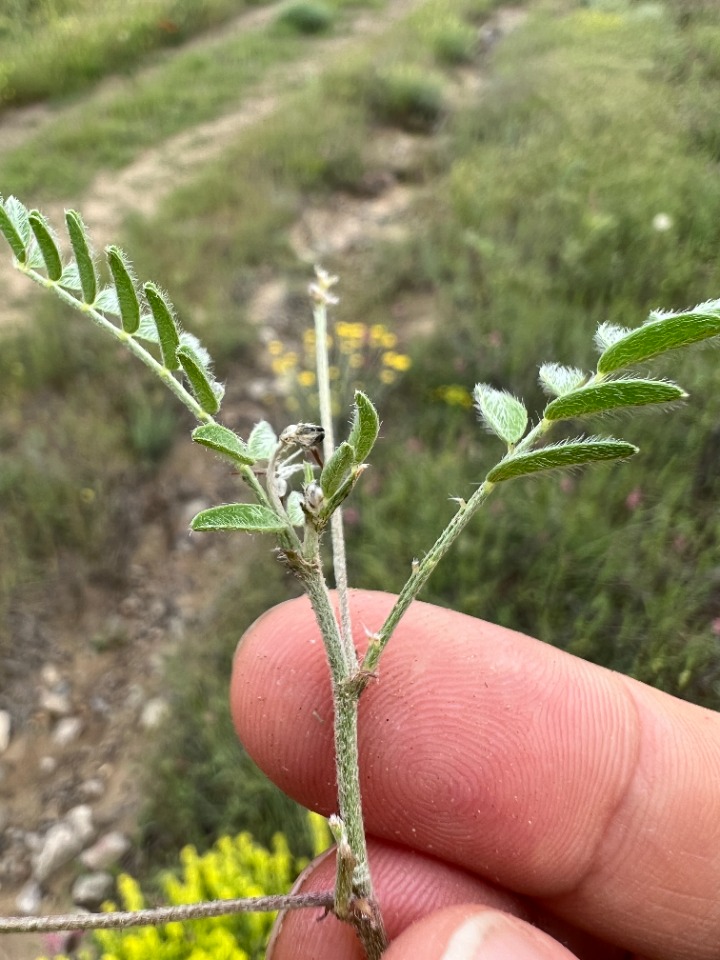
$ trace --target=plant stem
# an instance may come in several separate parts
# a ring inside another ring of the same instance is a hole
[[[358,659],[353,640],[349,606],[345,546],[341,514],[338,508],[331,517],[332,548],[335,579],[340,608],[340,624],[336,618],[322,571],[318,537],[306,539],[306,547],[314,553],[312,560],[306,555],[306,566],[302,575],[324,642],[332,680],[335,749],[339,820],[336,826],[342,836],[337,845],[337,877],[334,909],[337,916],[354,926],[369,960],[379,960],[387,944],[387,938],[373,892],[362,813],[359,768],[358,735],[358,703],[360,692],[357,682]],[[311,285],[316,342],[316,367],[321,423],[325,432],[323,453],[327,461],[333,455],[334,447],[327,339],[327,305],[336,301],[328,292],[336,279],[316,268],[317,282]]]
[[[317,893],[282,895],[209,901],[170,907],[163,907],[126,912],[122,911],[94,914],[83,913],[42,917],[0,917],[0,933],[23,932],[45,932],[123,928],[155,925],[221,916],[244,912],[265,912],[313,907],[331,908],[333,904],[333,893],[329,891]]]
[[[443,557],[469,522],[476,511],[487,498],[495,485],[486,480],[466,503],[462,503],[456,514],[423,559],[415,568],[402,589],[396,602],[378,633],[373,636],[362,665],[362,673],[369,674],[373,672],[385,647],[398,623]]]
[[[366,685],[370,676],[377,667],[381,655],[400,620],[444,556],[495,487],[495,483],[485,480],[467,502],[462,502],[458,511],[420,563],[416,566],[400,592],[397,600],[381,628],[372,638],[361,667],[361,684]],[[542,418],[539,423],[511,450],[512,455],[517,455],[532,449],[538,440],[551,428],[552,424]]]
[[[303,581],[322,634],[331,674],[334,717],[334,738],[339,814],[347,839],[351,861],[353,896],[369,906],[372,911],[372,917],[354,912],[353,903],[334,903],[335,912],[340,918],[352,922],[362,942],[369,960],[378,960],[387,945],[386,935],[374,898],[362,813],[359,770],[358,731],[358,706],[359,692],[356,684],[350,682],[354,672],[348,672],[340,632],[320,566],[319,561]],[[342,845],[338,844],[338,871],[348,871],[349,865],[341,859],[344,855]]]
[[[313,314],[316,345],[316,371],[321,423],[324,430],[323,452],[325,461],[329,460],[335,450],[329,371],[329,364],[327,340],[327,304],[333,301],[328,292],[335,279],[318,270],[317,294],[313,295]],[[339,596],[341,637],[348,661],[358,665],[353,639],[349,604],[346,551],[341,507],[332,514],[330,521],[333,565],[335,584]]]

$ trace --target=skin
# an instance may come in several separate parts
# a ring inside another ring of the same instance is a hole
[[[584,960],[716,960],[720,955],[720,716],[583,661],[522,635],[451,611],[416,602],[402,621],[381,660],[378,682],[370,684],[360,703],[360,746],[363,799],[375,888],[391,941],[386,960],[508,960],[580,958]],[[231,693],[234,723],[245,748],[268,776],[299,802],[326,815],[334,811],[335,782],[329,678],[322,645],[308,602],[303,598],[276,607],[247,630],[235,657]],[[276,930],[269,955],[273,960],[362,960],[353,931],[330,916],[318,922],[318,910],[288,913]],[[365,629],[378,629],[395,598],[386,594],[357,591],[350,596],[357,648],[365,646]],[[305,871],[297,889],[332,890],[334,862],[328,855]]]

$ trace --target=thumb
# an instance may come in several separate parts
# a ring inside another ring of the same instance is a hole
[[[409,927],[393,941],[383,956],[383,960],[571,960],[574,956],[556,941],[526,922],[497,910],[477,905],[463,905],[451,907],[435,912]]]

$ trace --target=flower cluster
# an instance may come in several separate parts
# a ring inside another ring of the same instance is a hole
[[[457,406],[465,408],[471,408],[473,404],[472,394],[467,388],[459,384],[454,383],[439,386],[433,392],[433,398],[449,406]]]
[[[287,892],[307,861],[292,856],[284,834],[276,834],[270,851],[256,844],[248,833],[223,837],[202,856],[190,845],[180,853],[181,871],[179,875],[167,873],[161,880],[164,897],[170,905],[184,905],[206,900],[254,897]],[[226,960],[260,960],[264,955],[275,914],[253,912],[228,915],[185,923],[176,922],[157,927],[99,930],[93,935],[101,960]],[[137,882],[127,874],[118,877],[118,889],[123,909],[136,911],[147,907],[145,898]],[[315,856],[324,851],[332,841],[326,820],[311,812],[308,816]],[[81,960],[90,960],[99,954],[96,950],[80,949]]]
[[[372,389],[374,396],[382,392],[382,387],[391,385],[411,367],[411,357],[398,349],[399,338],[383,324],[338,321],[328,339],[331,362],[329,373],[338,402],[356,389]],[[267,347],[278,392],[284,397],[287,410],[294,414],[299,411],[315,413],[315,331],[309,328],[303,335],[302,345],[294,350],[278,339],[271,340]]]

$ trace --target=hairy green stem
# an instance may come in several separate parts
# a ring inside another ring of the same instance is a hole
[[[381,628],[372,638],[362,664],[363,684],[366,684],[369,676],[377,667],[380,657],[399,622],[437,566],[472,518],[477,510],[485,501],[495,486],[492,482],[485,480],[467,502],[463,502],[455,515],[422,560],[416,565],[401,591],[396,602]],[[517,455],[532,448],[536,443],[551,427],[551,423],[543,419],[519,442],[512,452]]]
[[[316,345],[316,370],[321,423],[324,430],[323,451],[325,461],[330,460],[335,448],[329,370],[329,363],[327,341],[327,317],[328,289],[334,279],[318,270],[318,294],[314,297],[313,312]],[[340,605],[340,630],[347,661],[356,669],[358,664],[352,633],[348,591],[347,564],[342,511],[340,507],[333,512],[330,521],[334,577]]]
[[[375,670],[381,655],[400,620],[444,556],[472,518],[474,514],[490,494],[495,485],[486,480],[465,504],[463,502],[453,518],[423,559],[416,565],[401,591],[396,602],[381,628],[372,638],[362,665],[362,672],[367,675]]]
[[[374,899],[363,820],[360,786],[358,740],[358,703],[360,692],[356,682],[358,660],[353,640],[349,606],[344,537],[341,514],[338,508],[331,517],[333,563],[340,610],[340,624],[335,614],[323,575],[318,538],[306,538],[306,549],[316,551],[312,560],[306,555],[304,583],[323,637],[332,680],[335,752],[339,818],[338,828],[343,836],[337,847],[337,876],[335,906],[336,915],[354,925],[369,960],[379,960],[388,943],[379,910]],[[316,284],[311,285],[316,342],[316,366],[321,422],[324,432],[324,454],[327,461],[333,455],[334,447],[327,339],[327,305],[335,301],[328,291],[336,280],[318,268]],[[357,903],[363,904],[365,909],[357,910]]]

